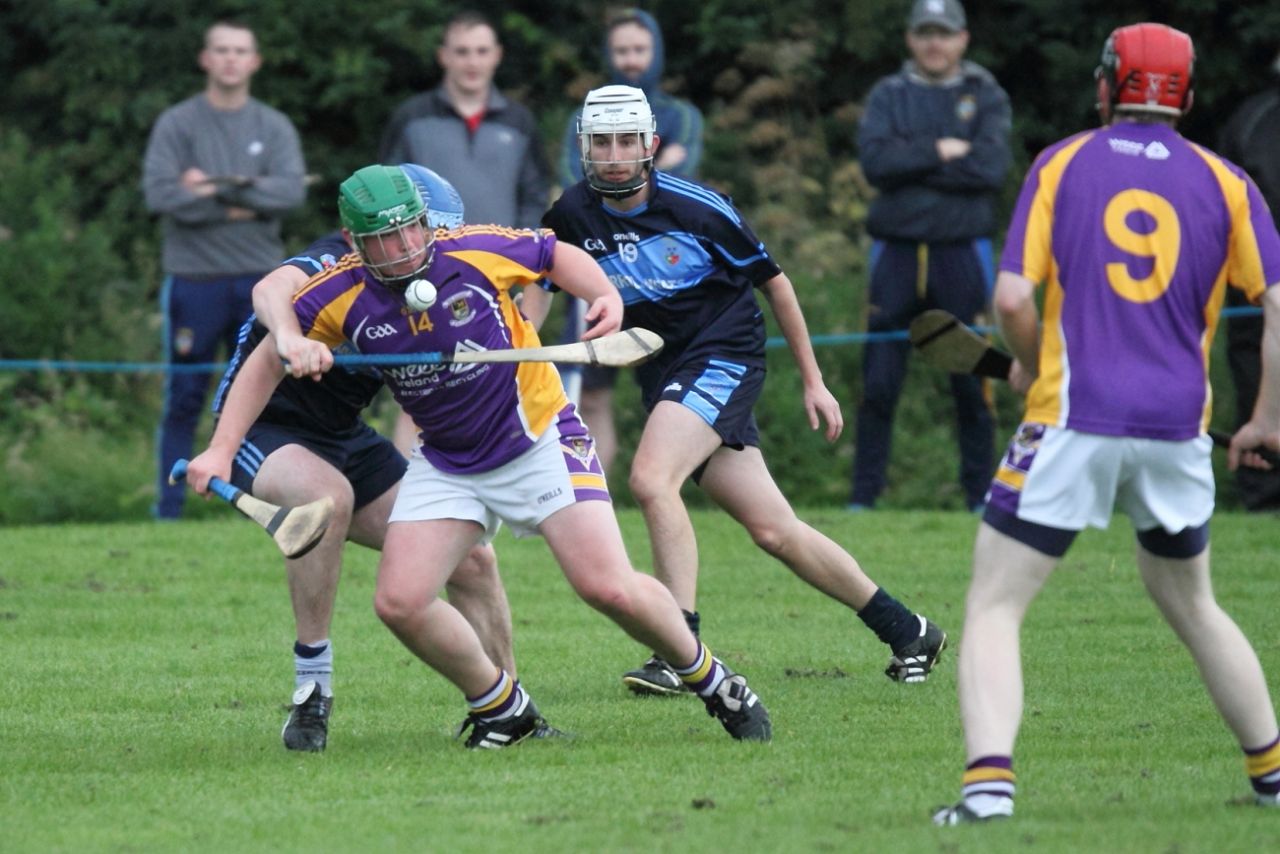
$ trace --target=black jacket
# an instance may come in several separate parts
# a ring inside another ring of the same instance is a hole
[[[861,165],[867,179],[881,192],[871,205],[866,228],[874,238],[928,243],[966,240],[992,235],[995,230],[995,205],[1010,163],[1011,112],[1008,96],[986,69],[965,61],[958,79],[942,85],[929,83],[913,71],[913,63],[907,62],[899,73],[881,79],[870,91],[858,135]],[[936,140],[946,137],[965,139],[973,145],[969,155],[943,163],[937,154]]]
[[[1223,131],[1218,150],[1221,155],[1244,169],[1252,177],[1266,201],[1274,218],[1280,210],[1280,108],[1280,80],[1274,88],[1248,98],[1231,117]]]

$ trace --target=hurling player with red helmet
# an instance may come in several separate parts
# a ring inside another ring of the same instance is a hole
[[[1280,732],[1261,666],[1249,641],[1215,600],[1210,581],[1208,522],[1214,509],[1214,482],[1206,427],[1212,407],[1207,359],[1228,285],[1265,306],[1264,376],[1255,415],[1233,438],[1229,464],[1263,464],[1248,448],[1280,446],[1280,287],[1280,239],[1259,191],[1242,169],[1178,134],[1175,124],[1191,108],[1195,49],[1188,35],[1161,24],[1145,23],[1116,29],[1106,41],[1095,80],[1103,127],[1071,136],[1041,152],[1024,181],[1001,260],[994,301],[1001,330],[1017,358],[1009,380],[1027,395],[1026,413],[995,476],[976,541],[958,679],[967,755],[960,802],[935,814],[936,824],[947,825],[1012,816],[1015,784],[1011,755],[1024,708],[1019,633],[1026,610],[1080,530],[1107,525],[1115,509],[1128,515],[1136,532],[1138,569],[1151,598],[1190,652],[1219,712],[1239,743],[1257,804],[1275,807],[1280,801]],[[1043,287],[1043,325],[1034,296]]]

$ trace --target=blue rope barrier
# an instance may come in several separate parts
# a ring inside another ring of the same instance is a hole
[[[0,372],[41,371],[91,373],[196,373],[225,371],[228,363],[163,363],[95,362],[39,359],[35,360],[0,360]],[[861,332],[811,335],[811,343],[816,347],[908,340],[908,332],[903,329],[883,332]],[[417,354],[360,356],[360,364],[406,364],[410,357],[416,357],[414,363],[427,363],[444,361],[440,353],[425,352]],[[1226,308],[1220,313],[1223,318],[1261,315],[1263,309],[1247,306]],[[766,349],[779,349],[787,346],[784,338],[772,337],[766,340]],[[973,326],[977,332],[988,334],[996,331],[994,326]],[[345,357],[337,356],[336,363],[342,364]]]

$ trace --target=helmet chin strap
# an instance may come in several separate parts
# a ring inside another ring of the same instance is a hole
[[[373,278],[383,287],[395,294],[399,295],[403,294],[410,282],[417,278],[421,278],[434,261],[435,248],[434,239],[427,248],[423,263],[414,271],[408,274],[397,276],[385,277],[379,273],[375,267],[366,264],[366,269]],[[363,259],[363,251],[361,255]]]
[[[650,160],[644,167],[633,183],[629,182],[625,184],[612,184],[597,178],[588,177],[588,183],[595,192],[604,197],[620,201],[633,197],[642,191],[648,186],[652,171],[652,161]]]

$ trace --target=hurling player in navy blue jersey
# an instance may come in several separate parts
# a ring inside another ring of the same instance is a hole
[[[671,590],[695,633],[700,629],[695,597],[699,558],[692,523],[679,493],[683,481],[692,476],[709,496],[747,529],[756,543],[807,582],[851,608],[893,651],[886,674],[899,681],[923,682],[946,644],[946,633],[878,587],[843,548],[799,519],[772,479],[761,454],[753,409],[764,383],[766,326],[754,292],[764,292],[800,370],[809,422],[834,442],[844,426],[838,403],[823,383],[793,286],[727,197],[699,184],[653,169],[652,159],[659,142],[656,124],[642,89],[614,84],[588,93],[578,124],[584,180],[566,190],[542,220],[562,241],[586,249],[621,292],[625,308],[624,325],[649,328],[663,335],[665,346],[658,357],[635,370],[649,415],[631,469],[630,486],[646,518],[658,578]],[[668,663],[656,656],[622,678],[637,693],[677,694],[682,684]]]
[[[304,556],[285,561],[296,624],[295,687],[291,712],[281,736],[290,750],[319,751],[325,749],[332,698],[333,650],[329,635],[345,540],[380,550],[407,461],[391,442],[364,423],[361,414],[384,384],[377,371],[334,369],[317,380],[285,377],[241,442],[219,442],[224,431],[216,430],[209,449],[190,463],[189,476],[194,484],[207,468],[219,472],[220,461],[232,459],[230,481],[242,490],[279,504],[298,505],[327,496],[334,497],[337,509],[322,541]],[[491,544],[475,547],[448,581],[449,601],[471,622],[492,660],[515,674],[510,613]],[[412,163],[401,167],[428,201],[428,223],[438,229],[463,225],[463,203],[452,186],[433,171]],[[267,278],[284,278],[297,286],[353,251],[340,232],[334,232],[278,266]],[[214,411],[231,413],[230,387],[268,331],[252,317],[242,329],[239,344],[215,398]],[[541,723],[538,735],[555,733]],[[274,359],[274,342],[265,344]]]

